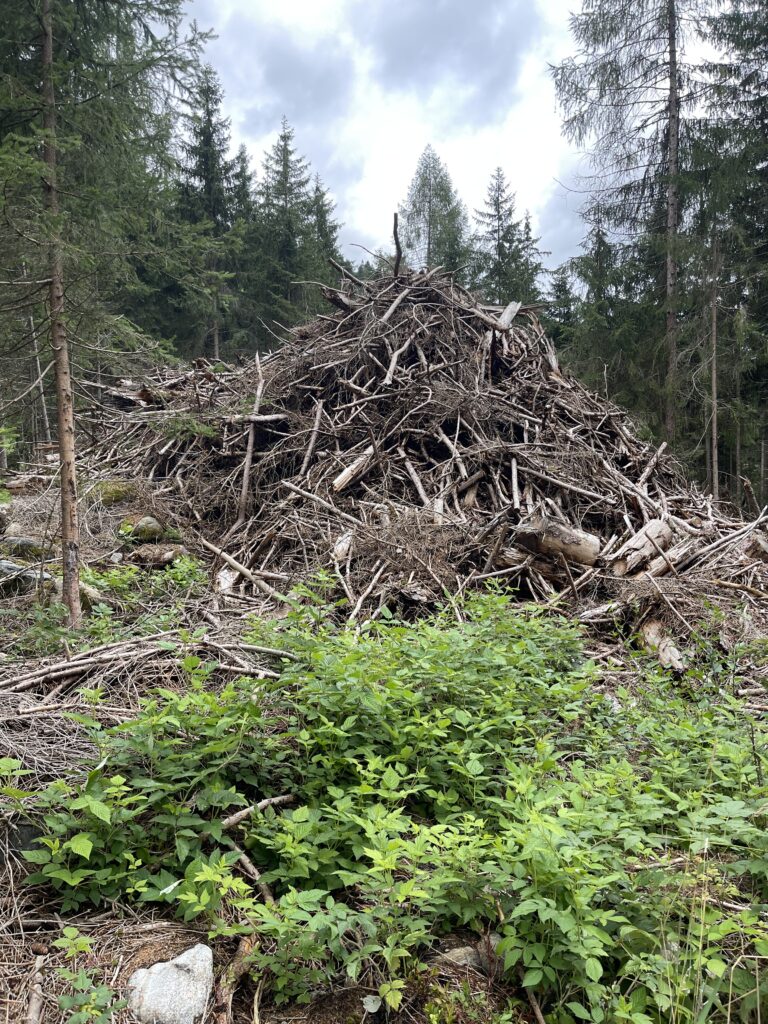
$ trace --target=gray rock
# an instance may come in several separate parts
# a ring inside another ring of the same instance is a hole
[[[161,523],[153,516],[147,515],[139,519],[135,524],[131,533],[131,539],[136,541],[147,542],[156,541],[162,538],[164,533],[164,529]]]
[[[170,961],[157,963],[147,969],[142,968],[134,972],[128,981],[126,992],[128,1008],[141,1024],[198,1024],[205,1012],[213,986],[213,958],[211,948],[204,944],[197,944]]]
[[[9,536],[7,531],[2,540],[2,548],[6,553],[20,557],[34,559],[38,559],[46,555],[46,549],[53,547],[43,537],[33,536]]]
[[[496,954],[496,949],[502,938],[497,932],[491,932],[480,939],[475,947],[480,960],[480,966],[484,973],[489,975],[493,974],[498,964],[498,958]]]
[[[45,834],[40,828],[28,822],[8,822],[7,831],[4,836],[0,827],[0,863],[6,863],[8,859],[7,853],[18,854],[37,848],[36,841]]]
[[[482,970],[482,959],[476,948],[472,946],[462,946],[453,948],[440,954],[436,959],[440,965],[464,968],[470,968],[476,970]]]
[[[0,559],[0,596],[4,597],[27,593],[35,590],[41,580],[50,581],[52,577],[47,573],[27,566],[23,566],[8,560]]]

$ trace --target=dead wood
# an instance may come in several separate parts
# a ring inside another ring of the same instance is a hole
[[[701,598],[701,580],[718,581],[721,600],[744,600],[756,615],[768,586],[765,510],[749,525],[686,481],[667,449],[643,442],[624,413],[560,370],[555,352],[534,311],[511,301],[504,307],[483,306],[438,269],[362,282],[344,271],[342,286],[322,290],[337,311],[290,331],[279,349],[242,369],[213,374],[207,367],[157,372],[142,389],[154,402],[125,409],[102,409],[89,428],[101,435],[86,456],[93,468],[150,480],[159,489],[182,496],[168,514],[182,530],[193,526],[203,545],[259,595],[278,604],[291,600],[291,587],[326,569],[353,621],[378,613],[384,604],[400,614],[412,614],[486,579],[500,577],[524,599],[570,601],[583,622],[612,623],[618,606],[639,621],[661,615],[668,630],[692,619],[681,605]],[[665,577],[677,584],[674,593],[648,585]],[[636,596],[616,598],[615,586],[622,580]],[[194,416],[189,431],[170,428],[184,417]]]

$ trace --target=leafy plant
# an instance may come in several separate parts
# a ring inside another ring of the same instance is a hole
[[[534,991],[552,1024],[724,1020],[738,1012],[747,1020],[759,997],[743,957],[768,955],[768,930],[758,908],[768,897],[764,726],[748,733],[738,704],[726,697],[714,704],[700,679],[701,703],[681,695],[659,669],[649,667],[640,692],[617,690],[613,704],[598,691],[599,671],[584,655],[578,630],[561,618],[518,607],[493,592],[468,600],[460,626],[446,614],[414,624],[387,621],[349,630],[314,612],[325,600],[321,584],[309,609],[298,605],[286,623],[256,626],[246,639],[286,651],[278,680],[235,679],[216,694],[207,686],[212,665],[186,650],[178,652],[191,681],[185,693],[162,690],[145,702],[137,720],[106,732],[92,727],[101,760],[85,780],[55,783],[40,801],[48,833],[28,858],[40,868],[29,880],[56,888],[65,909],[115,899],[168,904],[187,920],[203,916],[214,934],[260,933],[252,963],[271,983],[276,1000],[306,999],[336,971],[369,987],[394,1010],[437,937],[456,928],[499,931],[499,968],[513,983]],[[288,808],[244,815],[236,840],[276,895],[268,904],[239,871],[235,836],[221,824],[230,811],[280,793],[294,796]]]
[[[95,983],[93,972],[82,967],[75,969],[75,962],[80,955],[90,953],[92,944],[91,940],[79,932],[77,928],[67,926],[62,929],[62,936],[53,942],[54,946],[63,950],[65,954],[72,962],[72,967],[57,967],[57,975],[69,985],[71,993],[58,996],[59,1009],[70,1012],[65,1024],[109,1024],[115,1011],[128,1005],[124,1000],[116,1000],[114,991],[108,985]]]

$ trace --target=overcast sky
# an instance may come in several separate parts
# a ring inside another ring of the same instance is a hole
[[[294,125],[298,150],[308,158],[336,200],[343,249],[354,261],[364,255],[354,242],[372,249],[389,241],[392,213],[405,197],[419,155],[430,142],[442,158],[470,212],[482,203],[490,174],[500,164],[517,195],[518,213],[529,210],[551,267],[576,254],[584,232],[577,215],[580,197],[568,191],[581,164],[577,154],[562,138],[548,66],[569,53],[568,14],[575,0],[190,0],[191,14],[202,28],[213,28],[218,37],[208,45],[207,58],[218,71],[225,93],[224,112],[231,118],[233,145],[246,144],[258,175],[263,151],[273,141],[283,115]]]

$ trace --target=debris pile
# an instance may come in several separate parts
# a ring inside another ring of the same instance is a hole
[[[183,373],[163,371],[137,389],[117,391],[114,408],[92,420],[97,439],[86,456],[100,471],[150,479],[171,502],[178,525],[193,529],[222,561],[221,586],[237,583],[279,602],[295,584],[324,569],[332,576],[353,620],[377,614],[384,606],[403,614],[489,579],[501,579],[528,600],[574,602],[585,621],[614,621],[632,604],[660,605],[671,622],[685,618],[680,596],[732,592],[756,607],[768,598],[768,511],[756,508],[756,520],[748,524],[688,484],[666,451],[640,439],[625,414],[560,370],[557,356],[534,311],[513,303],[504,308],[481,305],[450,278],[432,270],[365,282],[348,275],[341,289],[323,289],[336,311],[291,331],[278,351],[235,372],[217,373],[203,364]]]

